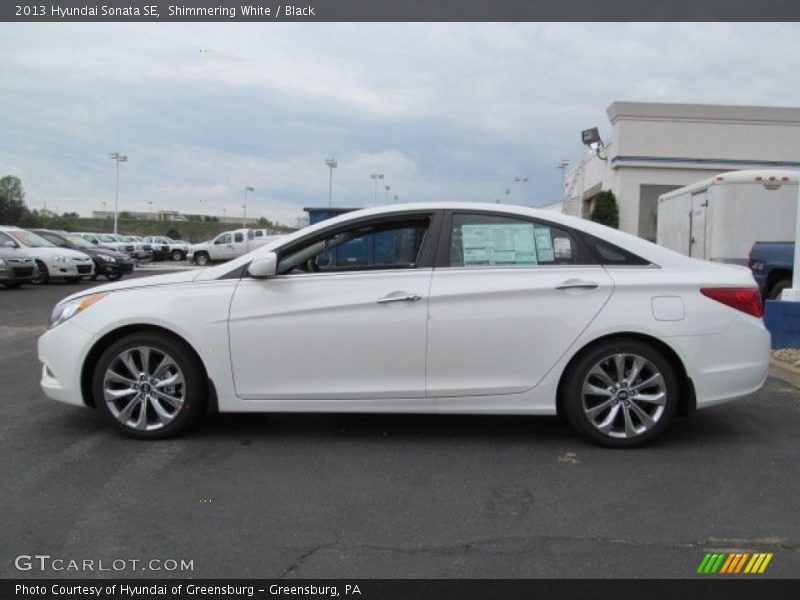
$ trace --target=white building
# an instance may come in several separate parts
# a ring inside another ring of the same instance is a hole
[[[611,125],[611,135],[599,152],[588,151],[577,166],[566,175],[563,212],[587,218],[591,211],[593,198],[602,190],[611,190],[616,195],[620,210],[620,229],[653,241],[656,237],[656,216],[658,197],[670,191],[726,171],[763,168],[800,169],[800,108],[622,102],[614,102],[606,109]]]

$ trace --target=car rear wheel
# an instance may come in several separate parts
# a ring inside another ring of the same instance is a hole
[[[168,335],[157,332],[142,332],[126,336],[114,343],[102,353],[94,369],[92,384],[95,403],[115,427],[131,437],[142,439],[158,439],[175,435],[190,425],[205,409],[207,384],[199,361],[185,344]]]
[[[633,447],[648,443],[663,433],[673,416],[677,407],[679,386],[674,369],[662,353],[646,343],[635,340],[618,340],[601,344],[580,357],[565,375],[563,406],[566,416],[575,429],[585,437],[597,443],[611,447]]]
[[[185,256],[185,254],[180,250],[176,249],[171,252],[171,257],[173,261],[179,261],[184,260]]]
[[[36,260],[37,270],[37,274],[32,280],[33,283],[38,284],[43,284],[49,282],[49,272],[46,266],[42,261]]]
[[[210,261],[208,253],[202,252],[195,255],[195,261],[199,266],[204,266],[208,265]]]

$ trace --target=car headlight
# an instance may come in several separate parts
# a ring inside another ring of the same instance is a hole
[[[107,295],[107,293],[97,293],[67,301],[57,304],[50,315],[49,324],[49,330],[57,326],[83,311]]]
[[[58,255],[53,258],[53,262],[56,263],[65,263],[69,262],[69,258],[66,256],[62,255]]]
[[[118,261],[113,256],[107,255],[102,255],[102,254],[97,256],[104,261],[112,263],[116,263]]]

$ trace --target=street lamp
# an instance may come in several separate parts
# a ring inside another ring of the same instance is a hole
[[[118,152],[117,152],[107,154],[109,159],[115,160],[116,166],[115,204],[114,213],[113,233],[116,234],[118,226],[118,202],[119,180],[119,163],[127,161],[128,159],[127,155],[122,155]]]
[[[561,193],[563,198],[564,193],[565,177],[565,172],[570,163],[569,159],[561,159],[561,160],[557,168],[561,171]]]
[[[244,187],[243,219],[243,228],[246,228],[247,210],[247,195],[248,191],[253,192],[255,191],[254,187],[250,186]]]
[[[374,195],[373,206],[377,206],[377,196],[378,180],[384,180],[384,174],[374,173],[369,176],[375,181],[374,191]]]
[[[398,201],[399,197],[396,193],[393,198],[394,198],[394,203],[397,203]]]
[[[149,215],[148,219],[151,220],[152,220],[152,207],[153,203],[152,200],[150,201],[148,201],[149,207]]]
[[[505,201],[507,204],[509,201],[509,195],[511,191],[511,190],[507,188],[504,193],[505,193],[506,198]]]
[[[525,188],[528,181],[528,176],[519,176],[514,178],[514,182],[520,184],[522,193],[521,196],[524,203],[524,201],[526,196],[525,192]]]
[[[384,186],[386,196],[385,203],[386,204],[388,204],[388,198],[390,189],[391,189],[389,185],[388,184]]]
[[[332,206],[332,185],[333,169],[338,168],[338,163],[335,158],[325,159],[325,163],[329,168],[329,208],[333,207]]]

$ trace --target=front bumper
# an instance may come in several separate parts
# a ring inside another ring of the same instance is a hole
[[[131,273],[134,269],[135,262],[132,260],[121,261],[119,260],[115,263],[104,261],[99,261],[95,263],[95,267],[97,275],[110,275]]]
[[[0,282],[8,283],[32,281],[37,275],[38,271],[35,265],[25,266],[0,266]]]
[[[85,406],[80,384],[82,367],[86,354],[91,346],[91,335],[82,329],[67,321],[43,334],[38,341],[38,357],[42,365],[42,374],[40,384],[45,395],[54,400],[80,406]]]

